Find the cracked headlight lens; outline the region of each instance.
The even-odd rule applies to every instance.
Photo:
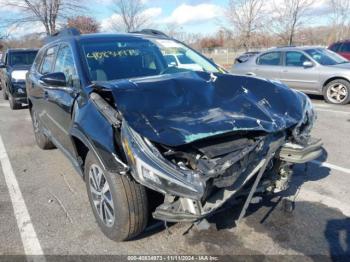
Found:
[[[203,182],[198,174],[191,170],[184,170],[170,162],[162,156],[160,152],[155,148],[151,142],[141,136],[129,127],[126,121],[123,121],[122,130],[122,138],[124,151],[128,159],[129,164],[131,165],[133,177],[141,184],[162,193],[194,199],[199,199],[204,195],[205,182]]]

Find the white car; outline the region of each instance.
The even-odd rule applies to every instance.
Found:
[[[164,55],[164,57],[168,65],[169,66],[173,66],[179,68],[187,69],[197,71],[203,71],[203,68],[202,68],[197,64],[189,57],[184,54],[180,53],[176,54],[172,54]]]

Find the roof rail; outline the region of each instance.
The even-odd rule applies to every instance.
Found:
[[[167,35],[163,32],[158,30],[152,29],[143,29],[139,31],[134,31],[129,33],[140,34],[144,34],[157,36],[161,36],[168,37],[168,35]]]
[[[44,42],[47,43],[51,42],[55,40],[60,37],[77,36],[81,35],[80,34],[79,30],[75,28],[71,27],[70,28],[66,28],[62,30],[57,32],[52,35],[45,38]]]

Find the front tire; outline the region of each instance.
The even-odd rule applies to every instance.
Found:
[[[333,81],[332,81],[325,86],[323,93],[325,100],[329,103],[342,105],[346,104],[350,102],[350,84],[348,81],[341,79],[337,79]]]
[[[104,169],[93,154],[89,152],[86,158],[84,171],[84,175],[89,199],[94,215],[99,226],[103,233],[110,239],[116,241],[123,241],[132,239],[144,231],[148,220],[148,204],[146,191],[143,186],[123,175],[110,173]]]
[[[32,109],[31,108],[30,112],[33,126],[35,138],[36,142],[39,147],[40,148],[44,150],[53,149],[55,148],[55,146],[50,140],[43,132],[36,112]]]

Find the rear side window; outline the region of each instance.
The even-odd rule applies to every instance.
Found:
[[[69,46],[68,45],[64,45],[58,51],[54,69],[54,72],[60,72],[64,73],[67,81],[67,85],[72,87],[76,87],[77,86],[79,82],[77,73],[72,52]]]
[[[31,68],[35,68],[36,71],[39,71],[40,69],[41,62],[44,54],[46,52],[42,51],[39,51],[33,63],[33,67]]]
[[[257,64],[262,65],[269,65],[276,66],[281,65],[281,52],[269,52],[271,53],[266,53],[261,55],[257,60]]]
[[[52,72],[52,69],[56,52],[57,50],[57,46],[53,46],[55,47],[48,48],[45,54],[42,62],[41,67],[39,72],[42,74],[47,74]]]
[[[344,43],[339,50],[339,52],[350,52],[350,43]]]

